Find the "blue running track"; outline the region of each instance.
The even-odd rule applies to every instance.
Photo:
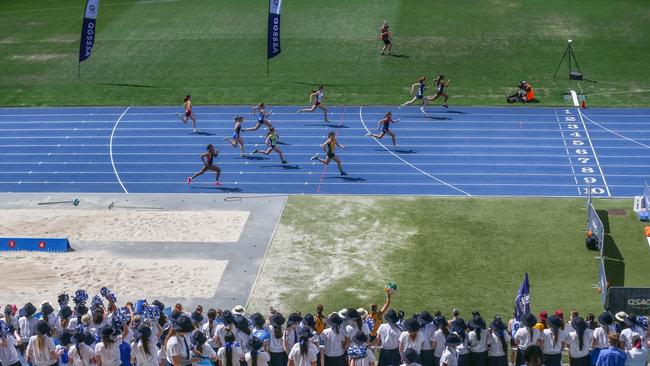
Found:
[[[423,115],[416,106],[404,109],[390,108],[399,122],[391,128],[397,135],[398,147],[392,147],[389,135],[379,141],[364,135],[369,131],[374,132],[387,107],[332,107],[331,123],[324,123],[320,112],[296,114],[297,107],[275,107],[270,118],[279,133],[288,164],[282,165],[277,154],[241,157],[223,138],[232,134],[232,118],[239,113],[246,117],[244,128],[256,124],[249,107],[194,107],[201,133],[193,134],[190,125],[183,125],[175,115],[176,107],[0,108],[0,192],[107,192],[176,193],[199,192],[307,194],[374,194],[516,196],[582,196],[590,189],[594,196],[628,197],[641,194],[643,182],[650,176],[650,109],[504,108],[431,108]],[[338,132],[338,140],[347,147],[336,152],[349,176],[340,176],[335,164],[325,166],[308,158],[321,150],[320,145],[330,130]],[[215,187],[213,173],[207,173],[188,185],[185,179],[202,167],[199,157],[209,142],[221,152],[216,162],[223,170],[221,187]],[[247,152],[264,147],[264,128],[243,134]]]

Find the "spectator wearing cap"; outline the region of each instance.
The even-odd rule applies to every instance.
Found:
[[[423,366],[418,363],[417,364],[417,359],[418,355],[416,351],[410,348],[409,348],[404,351],[404,355],[405,359],[404,362],[399,366]]]
[[[648,349],[641,346],[643,342],[641,337],[635,334],[632,339],[632,348],[626,351],[627,358],[625,365],[628,366],[645,366],[648,362]]]
[[[389,309],[384,315],[385,322],[379,326],[377,333],[376,344],[381,345],[378,362],[378,366],[398,365],[402,362],[399,349],[399,338],[402,332],[402,330],[396,325],[399,319],[395,310]],[[411,349],[411,351],[416,352],[417,357],[417,352]]]
[[[140,324],[136,329],[131,346],[131,356],[132,364],[137,364],[137,366],[159,366],[158,348],[155,343],[151,341],[152,332],[150,327],[144,324]]]
[[[647,349],[646,331],[642,327],[637,315],[633,314],[630,314],[625,317],[624,322],[627,328],[621,331],[620,336],[620,340],[625,350],[629,350],[633,347],[632,340],[633,336],[639,336],[642,342],[642,348]]]
[[[463,318],[458,315],[452,322],[452,326],[451,331],[459,336],[461,342],[456,348],[458,355],[458,366],[469,366],[469,352],[467,334],[467,326]]]
[[[94,338],[89,332],[80,330],[73,334],[71,340],[73,344],[69,351],[70,363],[75,366],[90,366],[95,363],[95,354],[94,349],[89,345],[85,343],[88,338],[93,338],[94,343]]]
[[[448,326],[449,324],[444,316],[438,315],[434,320],[434,324],[437,328],[431,341],[434,352],[434,365],[438,365],[440,363],[440,359],[446,347],[446,340],[450,333]]]
[[[562,327],[559,329],[565,330],[564,318],[564,314],[562,310],[560,309],[558,309],[554,311],[554,315],[558,316],[562,321]]]
[[[523,316],[522,325],[516,332],[514,337],[515,341],[515,346],[517,347],[517,351],[515,359],[515,365],[520,365],[524,364],[524,351],[529,347],[533,345],[539,346],[542,340],[540,331],[534,327],[537,322],[535,316],[531,313],[527,313]]]
[[[571,366],[590,366],[591,361],[590,354],[590,350],[593,340],[593,330],[589,329],[587,323],[583,318],[578,316],[572,319],[571,326],[572,330],[568,335],[570,363]]]
[[[609,346],[608,336],[611,334],[617,334],[615,329],[613,325],[614,319],[613,315],[608,311],[606,311],[599,315],[598,320],[599,326],[594,330],[591,355],[592,359],[592,364],[594,364],[598,357],[598,354],[603,350],[608,348]]]
[[[416,318],[412,317],[405,320],[404,323],[405,330],[400,334],[399,341],[399,349],[402,362],[403,364],[404,360],[404,349],[411,348],[418,352],[418,362],[420,359],[420,354],[422,346],[425,340],[423,335],[420,331],[420,324]]]
[[[363,331],[366,335],[370,335],[370,329],[367,323],[363,321],[361,313],[357,309],[351,308],[347,310],[345,315],[345,319],[348,320],[348,324],[346,328],[347,337],[350,338],[354,336],[358,330]]]
[[[22,338],[26,340],[30,340],[32,335],[36,334],[36,327],[39,319],[33,317],[37,310],[35,306],[31,302],[27,302],[23,308],[23,316],[19,317],[19,330]]]
[[[270,360],[270,366],[286,366],[288,361],[288,356],[284,348],[284,329],[285,319],[281,313],[275,311],[269,320],[269,328],[270,338],[269,342]]]
[[[185,315],[178,316],[169,330],[162,347],[163,348],[167,366],[187,366],[192,364],[192,355],[190,346],[191,342],[189,335],[194,331],[194,327],[190,318]]]
[[[375,359],[374,354],[372,350],[368,350],[367,345],[369,338],[363,331],[357,331],[355,335],[352,338],[352,340],[347,352],[349,360],[349,366],[375,366]]]
[[[270,356],[268,352],[268,347],[267,343],[258,338],[254,336],[249,339],[248,347],[249,351],[245,355],[245,360],[248,366],[268,366],[270,360]]]
[[[547,326],[548,312],[544,310],[540,312],[538,321],[535,325],[534,328],[539,329],[541,333]]]
[[[595,366],[622,366],[626,365],[627,356],[625,352],[619,348],[620,339],[618,334],[610,334],[608,337],[609,347],[601,351],[596,362]]]
[[[236,335],[237,329],[234,324],[235,322],[235,318],[231,311],[225,309],[222,314],[222,323],[217,325],[216,332],[216,339],[217,347],[221,347],[225,342],[225,334],[230,332]]]
[[[470,366],[487,366],[487,361],[488,349],[492,339],[488,333],[486,323],[479,313],[475,311],[472,318],[468,323],[468,326],[470,330],[467,337],[470,354]]]
[[[289,315],[287,319],[287,323],[283,339],[286,352],[288,353],[292,350],[294,345],[299,341],[300,336],[299,332],[300,330],[300,325],[302,321],[302,317],[298,313],[294,312]]]
[[[488,337],[490,337],[488,353],[488,366],[508,366],[508,345],[510,341],[510,336],[507,331],[507,328],[500,317],[496,317],[490,325],[490,332]]]
[[[391,299],[393,292],[391,289],[386,292],[386,300],[383,306],[378,311],[378,307],[376,303],[370,304],[370,312],[368,316],[370,326],[370,341],[373,342],[377,336],[379,327],[382,323],[385,312],[387,311],[390,305]]]
[[[562,319],[556,315],[552,315],[547,320],[548,328],[543,330],[542,336],[543,340],[542,345],[544,366],[561,366],[562,362],[562,350],[567,340],[567,335],[561,328],[563,324]]]
[[[20,356],[16,348],[22,344],[22,340],[13,327],[10,322],[0,321],[0,364],[8,366],[21,366],[20,360]],[[11,319],[5,316],[5,320],[11,321]]]
[[[323,342],[324,348],[323,356],[324,355],[323,362],[324,366],[346,366],[346,361],[345,354],[347,346],[346,335],[344,331],[341,327],[343,320],[338,313],[334,312],[326,320],[327,328],[322,332],[320,337]]]
[[[55,351],[55,345],[53,339],[51,338],[52,330],[48,323],[43,320],[37,321],[35,329],[35,334],[30,337],[26,352],[26,361],[35,366],[50,366],[58,364],[58,357]]]
[[[227,332],[224,337],[224,345],[219,349],[217,353],[218,361],[219,366],[240,366],[245,357],[244,353],[238,343],[235,342],[236,339],[234,334],[231,332]]]
[[[288,366],[316,366],[317,359],[319,352],[318,347],[313,344],[310,340],[312,336],[311,332],[307,329],[302,329],[299,333],[297,342],[294,343],[288,355]]]
[[[457,346],[461,345],[462,341],[457,333],[452,333],[447,336],[445,344],[445,349],[442,354],[440,360],[439,366],[458,366],[458,362],[459,356],[458,357]]]
[[[216,338],[216,330],[218,325],[216,320],[217,316],[216,309],[210,308],[207,313],[207,321],[202,325],[201,329],[207,339],[207,345],[209,346],[216,352],[218,348]]]
[[[420,332],[422,335],[424,340],[421,347],[420,356],[421,366],[434,366],[434,350],[432,344],[432,339],[437,328],[433,323],[434,317],[427,311],[422,311],[417,317],[418,321],[420,324]]]

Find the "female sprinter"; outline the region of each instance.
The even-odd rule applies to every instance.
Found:
[[[443,107],[448,108],[448,106],[447,101],[449,97],[447,93],[444,91],[448,86],[451,80],[444,81],[444,75],[440,74],[435,80],[434,78],[434,82],[436,85],[436,94],[430,97],[428,97],[428,101],[431,102],[435,100],[440,96],[444,97],[443,106]]]
[[[388,111],[385,115],[385,117],[378,122],[378,129],[382,128],[380,134],[375,134],[369,133],[365,135],[378,139],[382,138],[387,134],[391,136],[393,145],[396,146],[396,136],[393,132],[389,130],[390,123],[397,123],[401,120],[392,120],[392,112]]]
[[[252,112],[254,115],[257,114],[257,122],[255,127],[249,128],[244,129],[244,131],[254,131],[259,129],[263,124],[270,128],[272,127],[270,121],[266,118],[271,115],[271,112],[265,112],[265,103],[260,103],[259,105],[253,108]]]
[[[221,173],[221,169],[218,166],[214,165],[214,159],[218,156],[218,152],[211,143],[207,147],[207,152],[203,153],[200,157],[203,163],[204,163],[204,167],[198,172],[192,176],[187,178],[187,184],[191,184],[192,180],[197,177],[209,170],[216,172],[216,185],[220,186],[219,178]]]
[[[310,102],[313,105],[309,108],[299,109],[297,113],[308,112],[314,112],[318,108],[322,109],[324,116],[324,122],[330,122],[327,115],[327,108],[322,105],[325,98],[323,89],[325,88],[322,84],[317,90],[313,91],[310,95]]]
[[[240,156],[243,157],[245,156],[244,151],[244,144],[243,139],[241,136],[242,125],[244,118],[243,116],[237,116],[234,120],[234,130],[233,134],[231,138],[226,137],[223,141],[228,141],[233,147],[237,147],[239,144],[240,150]]]
[[[411,89],[411,94],[415,93],[415,95],[411,100],[404,103],[400,105],[400,108],[403,108],[417,101],[418,100],[422,100],[422,105],[420,109],[424,114],[424,106],[427,102],[427,98],[424,97],[424,91],[429,88],[425,84],[426,79],[423,75],[422,77],[418,78],[418,83],[412,84]],[[417,87],[417,92],[416,90]]]
[[[277,140],[278,140],[276,131],[273,127],[269,127],[269,131],[265,140],[265,142],[268,147],[267,149],[262,151],[256,149],[250,154],[252,155],[257,153],[261,153],[267,155],[271,154],[271,151],[275,151],[279,154],[282,164],[287,164],[287,161],[284,160],[283,153],[277,146]]]
[[[192,119],[193,128],[193,132],[195,133],[197,132],[196,125],[196,118],[192,110],[191,95],[187,95],[184,99],[184,115],[179,114],[181,113],[176,113],[176,115],[180,118],[183,123],[187,123],[188,119]]]
[[[392,45],[391,40],[391,35],[389,31],[389,26],[387,21],[384,21],[384,22],[380,30],[380,39],[383,41],[384,45],[380,53],[380,55],[384,55],[387,53],[389,56],[391,53],[391,49]]]
[[[341,175],[346,177],[347,173],[343,171],[341,162],[339,158],[335,154],[335,149],[337,146],[344,149],[346,147],[343,145],[338,143],[336,139],[335,132],[332,131],[328,133],[328,139],[320,146],[326,153],[326,158],[324,159],[319,158],[318,154],[311,157],[311,160],[317,160],[326,165],[328,165],[332,159],[336,162]]]

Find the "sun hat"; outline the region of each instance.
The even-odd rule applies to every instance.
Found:
[[[241,305],[237,305],[230,311],[235,314],[244,315],[246,311],[246,309]]]
[[[303,319],[303,322],[306,326],[310,327],[314,327],[316,324],[314,316],[311,314],[306,314]]]
[[[192,335],[192,337],[191,339],[193,344],[200,345],[204,345],[207,340],[207,338],[203,332],[199,331],[195,331]]]
[[[498,331],[505,331],[507,328],[500,317],[497,317],[491,322],[490,327],[492,329]]]
[[[352,308],[348,309],[346,314],[346,318],[351,319],[357,319],[361,317],[359,313],[356,309]]]
[[[287,326],[290,327],[294,325],[295,323],[296,325],[298,324],[302,321],[302,317],[297,313],[291,313],[288,318],[287,321]]]
[[[27,302],[23,308],[23,309],[25,313],[25,316],[29,317],[33,316],[36,312],[37,310],[34,305],[30,302]]]
[[[224,324],[233,324],[234,322],[234,316],[231,311],[227,310],[224,310],[222,314],[222,319]]]
[[[436,325],[439,328],[443,326],[447,326],[448,324],[447,320],[443,315],[439,315],[438,317],[437,315],[433,322],[435,326]]]
[[[50,326],[47,321],[43,320],[39,320],[36,326],[36,332],[40,335],[45,335],[50,336],[52,331],[51,327]]]
[[[620,311],[616,313],[615,318],[616,320],[620,322],[624,322],[626,317],[629,316],[624,311]]]
[[[588,326],[584,318],[580,317],[575,317],[571,322],[571,324],[572,328],[576,330],[576,331],[583,330],[587,329]]]
[[[48,316],[54,312],[54,308],[47,302],[45,302],[41,304],[41,311],[43,314],[44,315],[48,315]]]
[[[338,312],[339,316],[343,319],[346,319],[347,317],[348,310],[349,309],[345,308],[343,309],[342,309]]]
[[[202,322],[204,318],[202,314],[196,311],[193,311],[191,315],[191,319],[193,323],[198,323]]]
[[[404,358],[410,363],[414,363],[417,361],[418,357],[418,353],[412,348],[408,348],[404,350]]]
[[[456,317],[456,318],[452,320],[452,329],[460,331],[463,331],[467,329],[467,326],[463,318],[461,317]]]
[[[249,339],[248,344],[249,349],[255,350],[256,351],[263,347],[263,341],[258,338],[254,336]]]
[[[58,339],[59,337],[59,342],[62,346],[66,346],[70,344],[71,344],[72,333],[71,332],[67,330],[63,330],[61,334],[59,334]]]
[[[404,327],[407,331],[412,332],[417,332],[420,328],[420,324],[416,318],[410,318],[404,321]]]
[[[278,327],[282,326],[285,322],[286,321],[282,314],[278,312],[273,315],[270,320],[270,323],[275,326]]]
[[[236,328],[241,331],[245,331],[249,328],[249,324],[248,319],[241,315],[237,314],[236,316],[235,314],[235,319],[234,323]]]
[[[101,328],[101,335],[107,337],[113,336],[114,332],[114,330],[112,326],[110,325],[106,325]]]
[[[397,312],[393,309],[389,309],[384,315],[384,320],[385,320],[390,323],[397,323],[399,319],[397,315]]]
[[[468,323],[469,327],[473,329],[486,329],[486,323],[483,318],[479,315],[475,315]]]
[[[330,315],[325,321],[330,325],[337,326],[339,326],[343,323],[343,319],[340,317],[338,313],[335,312],[331,314]]]
[[[624,323],[630,327],[638,325],[638,319],[636,315],[632,313],[631,313],[624,319]]]
[[[69,319],[72,315],[72,309],[68,306],[66,305],[60,308],[59,315],[62,319]]]
[[[531,313],[526,313],[523,318],[523,321],[522,321],[525,326],[532,327],[537,323],[537,320],[535,316]]]
[[[72,335],[71,340],[74,344],[83,343],[84,343],[87,336],[87,335],[85,332],[81,331],[77,331]]]
[[[446,339],[446,345],[454,347],[460,345],[461,343],[460,337],[456,334],[454,333],[452,333],[448,335]]]
[[[265,320],[262,314],[260,313],[255,313],[251,315],[250,319],[254,326],[261,327],[264,325],[265,321]]]
[[[547,319],[547,323],[548,323],[550,327],[557,329],[561,328],[563,324],[563,322],[561,318],[557,315],[552,315]]]
[[[357,311],[362,319],[365,319],[368,315],[368,311],[363,308],[358,308]]]
[[[185,315],[180,315],[176,320],[173,326],[173,328],[177,331],[179,331],[185,333],[189,333],[193,331],[194,329],[191,319]]]
[[[353,337],[352,341],[356,344],[359,345],[366,343],[368,341],[368,337],[363,331],[359,330],[360,331],[357,331]]]
[[[144,324],[140,324],[136,329],[134,336],[134,338],[139,339],[144,338],[148,339],[151,335],[152,334],[151,330],[148,326]]]
[[[419,323],[420,321],[421,326],[423,326],[430,323],[434,321],[434,319],[431,314],[427,311],[423,311],[419,314],[418,319]]]
[[[75,315],[79,317],[87,314],[89,310],[88,310],[87,306],[84,305],[86,304],[80,303],[75,306]]]
[[[605,325],[610,325],[612,324],[614,320],[612,315],[609,311],[605,311],[599,315],[598,320],[599,323]]]

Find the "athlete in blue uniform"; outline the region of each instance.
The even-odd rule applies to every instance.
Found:
[[[449,97],[445,90],[448,87],[451,80],[444,81],[444,75],[440,74],[434,81],[436,85],[436,91],[435,95],[432,96],[427,98],[429,102],[431,102],[435,100],[440,96],[444,97],[443,106],[443,107],[448,108],[448,106],[447,101]]]
[[[385,115],[385,117],[378,122],[378,129],[381,129],[381,132],[379,134],[375,134],[369,133],[365,135],[378,139],[383,138],[386,134],[391,136],[393,145],[396,146],[396,136],[389,128],[391,123],[396,123],[400,120],[392,120],[392,112],[388,111]]]
[[[220,167],[214,165],[214,159],[218,156],[218,152],[211,143],[207,147],[207,152],[203,153],[200,157],[203,163],[204,163],[204,167],[198,172],[192,176],[187,178],[187,184],[191,184],[192,180],[197,177],[203,174],[208,170],[216,172],[216,180],[215,184],[218,186],[222,185],[219,181],[221,171]]]
[[[327,112],[327,108],[323,104],[324,99],[326,98],[323,91],[324,87],[322,84],[316,91],[312,90],[312,93],[310,95],[310,102],[313,105],[309,108],[298,109],[298,113],[307,112],[314,112],[318,108],[322,109],[324,116],[324,121],[329,123]]]
[[[244,116],[237,116],[234,120],[235,125],[234,126],[234,130],[233,134],[231,138],[226,137],[224,140],[229,142],[233,147],[237,147],[239,144],[240,150],[240,156],[243,157],[245,156],[244,151],[244,144],[243,140],[241,136],[241,132],[242,128],[241,127],[244,120]]]
[[[428,89],[425,82],[426,78],[422,76],[417,80],[419,81],[411,86],[411,93],[415,93],[415,96],[410,100],[400,105],[400,109],[410,105],[418,100],[422,100],[422,105],[420,109],[424,114],[424,105],[428,102],[427,98],[425,98],[424,93],[426,89]]]
[[[266,112],[264,103],[260,103],[259,105],[253,108],[252,113],[257,116],[257,122],[255,127],[243,129],[243,131],[254,131],[259,129],[263,125],[265,125],[271,129],[272,125],[268,119],[268,117],[273,113],[269,112]]]

